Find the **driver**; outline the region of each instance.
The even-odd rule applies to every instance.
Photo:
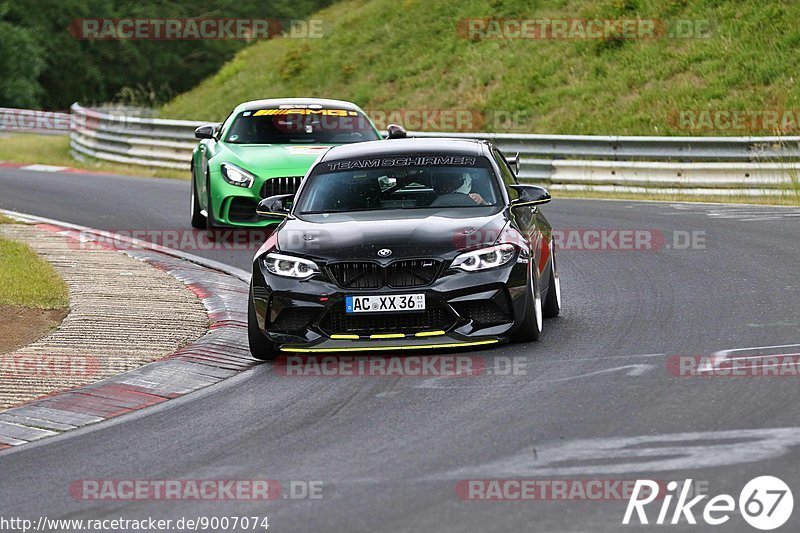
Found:
[[[439,197],[450,194],[466,194],[458,190],[465,186],[465,174],[454,172],[445,172],[437,175],[434,182],[433,188]],[[466,195],[474,202],[478,205],[487,205],[487,203],[481,195],[475,192],[471,192]]]

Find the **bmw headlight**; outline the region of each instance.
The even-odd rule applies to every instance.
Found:
[[[232,185],[249,188],[252,186],[255,180],[255,176],[251,173],[237,166],[230,163],[225,162],[220,164],[221,174],[226,182]]]
[[[453,268],[458,268],[465,271],[471,272],[489,269],[501,266],[509,262],[516,255],[516,247],[512,244],[501,244],[493,246],[463,253],[456,257],[451,266]]]
[[[320,272],[319,268],[314,262],[309,260],[285,255],[276,253],[269,253],[262,261],[265,268],[271,273],[278,276],[300,279],[306,279]]]

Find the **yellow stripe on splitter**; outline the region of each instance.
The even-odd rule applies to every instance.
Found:
[[[425,337],[436,336],[445,335],[445,331],[439,330],[435,330],[437,331],[431,331],[419,332],[415,334],[415,337]]]

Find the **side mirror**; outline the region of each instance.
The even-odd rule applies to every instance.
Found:
[[[295,195],[289,194],[284,195],[277,195],[266,198],[260,201],[255,212],[261,217],[268,218],[275,218],[279,219],[287,217],[292,207]]]
[[[514,156],[506,158],[506,161],[515,175],[519,175],[520,162],[519,151]]]
[[[398,139],[407,137],[407,132],[402,126],[395,124],[389,124],[387,127],[387,132],[386,139]]]
[[[510,185],[510,187],[514,189],[519,193],[519,197],[511,202],[511,207],[517,207],[544,204],[550,202],[552,198],[549,192],[546,188],[534,185],[520,184]]]
[[[208,124],[198,127],[195,131],[195,138],[200,139],[211,139],[215,138],[216,128],[219,126],[216,124]]]

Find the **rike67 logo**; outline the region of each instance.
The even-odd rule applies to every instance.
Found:
[[[653,525],[678,524],[683,520],[690,525],[695,525],[699,522],[694,514],[699,513],[703,522],[708,525],[719,526],[729,521],[737,509],[737,502],[732,495],[722,494],[713,497],[701,504],[709,495],[701,494],[689,499],[692,482],[689,478],[682,486],[674,481],[667,484],[665,495],[660,493],[658,482],[650,480],[637,480],[630,498],[622,523],[626,525],[632,524]],[[744,487],[738,497],[738,511],[742,518],[751,526],[759,530],[773,530],[785,524],[791,516],[794,504],[792,492],[786,483],[774,476],[760,476],[748,482]],[[646,506],[658,500],[661,506],[655,505],[650,511],[658,510],[657,517],[649,516]],[[677,501],[672,509],[673,500]]]

